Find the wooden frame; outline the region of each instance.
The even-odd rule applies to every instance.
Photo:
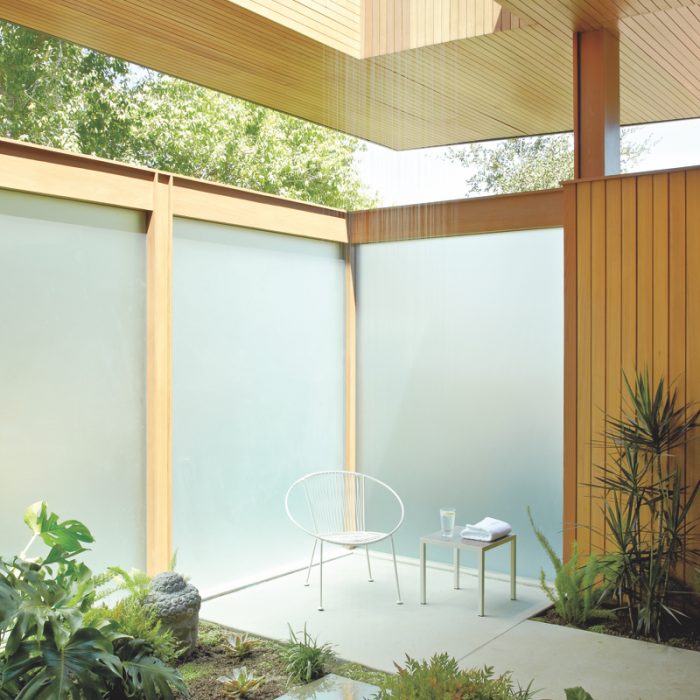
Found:
[[[173,217],[180,216],[345,244],[347,240],[346,216],[342,211],[206,182],[4,139],[0,139],[0,188],[142,211],[146,214],[147,258],[147,376],[146,384],[147,416],[146,436],[147,568],[150,574],[167,569],[172,555],[172,253]],[[355,415],[354,284],[351,258],[346,259],[347,302],[346,319],[347,356],[346,394],[347,466],[354,469]]]
[[[562,226],[564,221],[564,201],[563,190],[556,189],[524,193],[501,195],[443,202],[368,210],[348,213],[348,237],[353,244],[361,244],[497,232],[525,230]]]
[[[191,218],[344,244],[345,259],[345,469],[356,470],[356,268],[356,244],[562,226],[565,195],[561,189],[350,213],[236,188],[18,142],[0,138],[0,188],[138,210],[146,213],[147,259],[147,566],[151,574],[168,567],[172,552],[172,260],[173,217]]]

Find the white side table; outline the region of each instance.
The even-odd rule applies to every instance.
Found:
[[[426,604],[426,549],[428,544],[449,547],[453,548],[454,588],[459,590],[460,576],[460,550],[475,550],[478,554],[478,616],[484,616],[484,573],[485,551],[510,543],[511,547],[511,564],[510,568],[511,600],[516,600],[516,535],[512,534],[491,542],[465,539],[460,536],[459,530],[455,528],[454,534],[450,537],[444,537],[440,531],[420,537],[421,604]]]

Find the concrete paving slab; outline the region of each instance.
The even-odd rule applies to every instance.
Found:
[[[394,672],[394,661],[402,662],[407,653],[416,658],[428,657],[437,652],[447,652],[457,658],[463,657],[547,606],[547,599],[537,587],[519,585],[517,601],[511,601],[508,579],[486,579],[486,617],[477,617],[477,589],[475,576],[463,573],[461,590],[453,590],[451,570],[431,567],[428,571],[428,606],[419,604],[419,570],[417,564],[403,562],[398,567],[405,605],[397,606],[392,562],[383,558],[372,558],[374,583],[368,583],[363,553],[336,560],[324,567],[324,612],[318,612],[318,571],[312,571],[312,586],[304,587],[305,572],[298,572],[207,601],[202,605],[202,618],[273,639],[285,640],[289,637],[288,622],[296,632],[307,623],[309,632],[321,642],[332,642],[337,656],[381,670]]]
[[[586,689],[595,700],[689,700],[700,697],[700,652],[678,649],[656,644],[595,633],[533,621],[526,621],[514,627],[481,648],[460,659],[460,665],[466,668],[490,665],[499,673],[511,671],[514,679],[524,686],[533,678],[533,688],[542,689],[537,698],[564,700],[564,688],[580,686]]]

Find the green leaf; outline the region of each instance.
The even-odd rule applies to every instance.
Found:
[[[577,687],[573,688],[569,688],[565,689],[566,700],[593,700],[592,696],[586,691],[581,687]]]
[[[65,698],[101,698],[106,678],[119,678],[121,673],[121,662],[112,652],[111,643],[97,630],[90,628],[82,628],[69,638],[65,645],[58,646],[51,627],[47,625],[45,629],[45,639],[40,643],[36,641],[23,642],[9,660],[5,669],[4,682],[24,681],[16,700],[61,700]]]
[[[43,560],[44,564],[60,563],[76,555],[85,551],[83,543],[93,543],[94,539],[86,526],[78,520],[67,520],[60,523],[57,514],[47,512],[47,506],[45,502],[37,502],[28,507],[24,515],[24,520],[34,534],[42,539],[46,545],[51,548],[49,554]]]
[[[178,671],[168,666],[152,655],[150,647],[142,640],[128,638],[118,647],[118,653],[122,661],[123,676],[126,694],[130,697],[142,697],[146,700],[169,700],[174,697],[173,688],[187,697],[188,692],[183,680]]]

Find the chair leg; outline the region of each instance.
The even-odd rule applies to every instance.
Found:
[[[396,558],[393,536],[390,537],[391,542],[393,561],[396,582],[397,594],[397,604],[402,606],[403,602],[401,596]]]
[[[311,559],[308,567],[306,581],[304,585],[308,587],[310,585],[309,582],[310,575],[317,546],[318,540],[314,538],[314,543],[312,551]]]
[[[368,545],[365,546],[368,572],[369,577],[367,581],[372,582],[374,581],[372,574],[370,560],[368,548]]]
[[[324,611],[323,604],[323,539],[320,542],[320,565],[319,569],[320,573],[320,591],[319,606],[318,611]]]

